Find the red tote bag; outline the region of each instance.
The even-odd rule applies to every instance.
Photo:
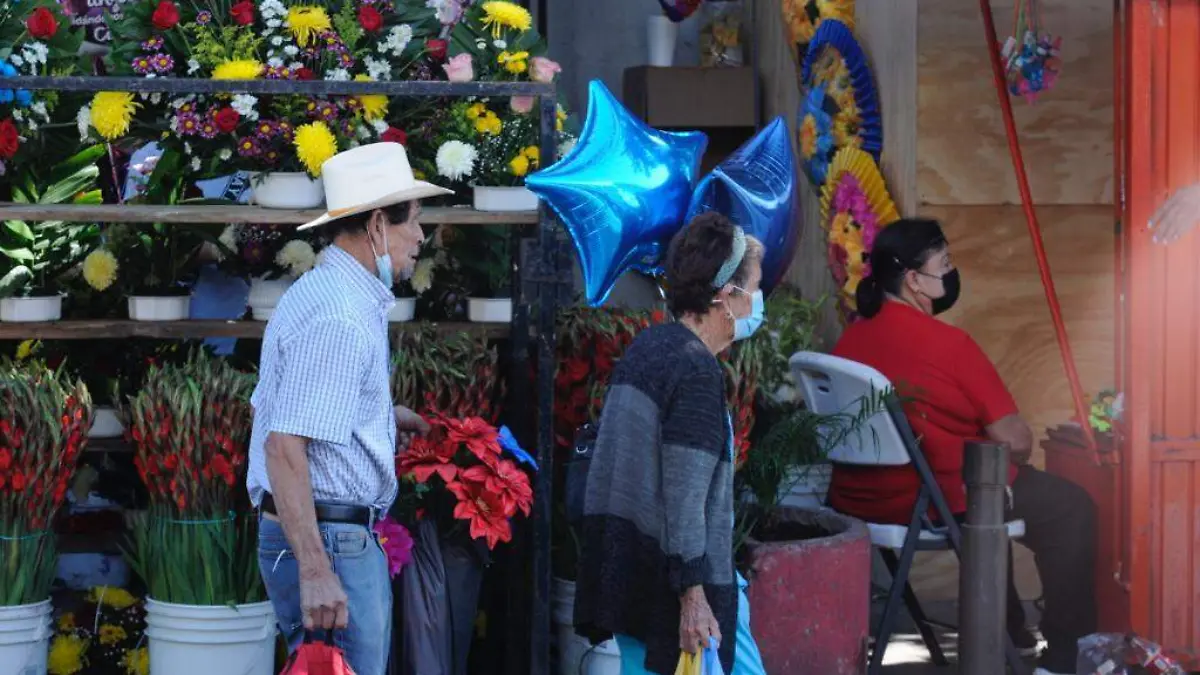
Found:
[[[280,675],[356,675],[346,661],[342,650],[336,647],[333,641],[333,631],[328,631],[324,642],[314,642],[312,632],[306,631],[303,643],[293,654]]]

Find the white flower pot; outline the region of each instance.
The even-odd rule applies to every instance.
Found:
[[[124,427],[117,415],[115,409],[109,406],[95,406],[93,417],[93,423],[88,436],[93,439],[121,438],[124,433]]]
[[[314,209],[323,205],[325,197],[321,178],[311,178],[307,173],[297,172],[271,172],[260,174],[253,174],[251,178],[251,203],[267,208],[284,209]]]
[[[649,17],[647,23],[648,55],[648,65],[655,67],[669,67],[673,66],[678,30],[678,25],[662,14],[656,14]]]
[[[0,321],[7,322],[41,322],[56,321],[61,319],[62,307],[62,295],[26,297],[13,297],[0,299]]]
[[[479,323],[510,323],[512,319],[512,299],[506,299],[468,298],[468,315],[469,321]]]
[[[40,603],[16,606],[0,606],[0,673],[19,675],[46,675],[50,640],[52,636],[52,602],[48,599]]]
[[[538,209],[538,197],[524,186],[510,187],[473,186],[473,201],[474,209],[478,211],[503,212],[533,211]]]
[[[573,611],[575,588],[575,582],[555,577],[552,581],[552,615],[558,647],[558,658],[557,671],[558,675],[621,675],[620,653],[615,640],[608,640],[592,648],[588,639],[576,634],[573,624]]]
[[[190,312],[190,294],[181,296],[129,296],[128,301],[128,311],[130,319],[136,321],[179,321],[188,319]]]
[[[396,302],[392,309],[388,312],[388,321],[392,323],[401,323],[410,321],[415,317],[416,298],[412,297],[407,297],[403,298],[396,298]]]
[[[259,321],[269,321],[279,301],[294,282],[294,278],[286,277],[270,280],[259,277],[251,280],[248,298],[248,305],[251,310],[253,319]]]
[[[276,619],[270,602],[234,606],[194,606],[159,602],[147,597],[146,604],[146,636],[149,642],[150,675],[210,675],[214,673],[228,673],[240,675],[274,675]]]

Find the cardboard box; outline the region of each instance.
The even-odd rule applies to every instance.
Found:
[[[655,128],[701,129],[756,127],[756,116],[754,70],[748,67],[729,68],[674,67],[666,68],[639,66],[626,69],[623,78],[624,104],[635,114]]]

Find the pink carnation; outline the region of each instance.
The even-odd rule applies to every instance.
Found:
[[[413,545],[413,541],[407,529],[388,516],[375,523],[374,530],[387,557],[389,572],[390,576],[394,578],[398,575],[405,565],[411,561],[411,553]]]

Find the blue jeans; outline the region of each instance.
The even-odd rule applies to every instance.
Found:
[[[767,675],[759,651],[750,629],[750,608],[745,589],[749,584],[738,572],[739,596],[735,658],[732,675]],[[641,675],[648,672],[644,667],[646,648],[642,642],[625,635],[617,635],[616,640],[621,657],[621,675]]]
[[[385,555],[373,532],[361,525],[320,523],[319,527],[327,554],[348,598],[349,622],[347,629],[335,632],[335,642],[344,652],[349,664],[357,675],[385,675],[392,632],[392,593]],[[269,599],[273,604],[280,630],[287,642],[290,653],[297,649],[304,637],[303,618],[300,606],[298,566],[280,523],[261,517],[259,533],[259,566]]]

